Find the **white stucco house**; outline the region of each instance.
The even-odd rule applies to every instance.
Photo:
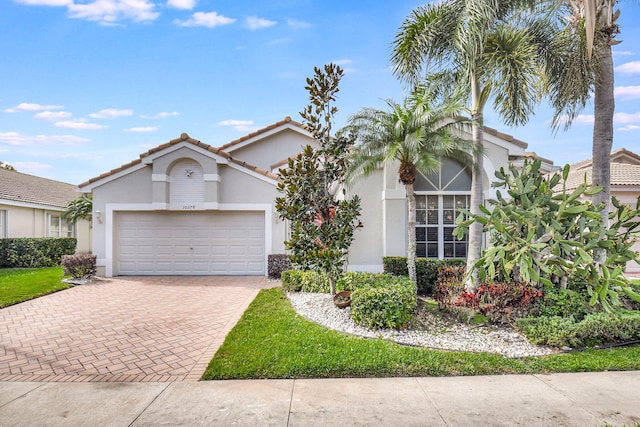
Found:
[[[277,195],[278,171],[289,157],[297,155],[305,145],[316,143],[301,124],[288,118],[224,145],[201,142],[185,134],[148,151],[129,163],[80,184],[80,191],[94,194],[93,252],[98,257],[98,274],[108,277],[119,275],[266,275],[267,255],[284,253],[284,242],[287,236],[287,224],[279,219],[273,206]],[[383,256],[406,255],[407,231],[405,189],[398,181],[396,167],[390,166],[358,181],[349,192],[361,196],[363,229],[358,230],[349,255],[349,270],[381,271]],[[418,256],[445,258],[466,256],[466,242],[456,240],[450,235],[454,225],[456,207],[468,207],[471,181],[469,171],[453,160],[443,162],[439,173],[420,178],[416,181]],[[490,184],[496,170],[527,156],[527,144],[488,127],[485,131],[486,156],[484,164],[485,197],[494,197]],[[549,171],[553,165],[545,160],[545,166]]]

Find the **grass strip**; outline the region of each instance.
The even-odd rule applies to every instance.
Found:
[[[272,288],[261,291],[232,330],[210,363],[203,376],[204,380],[225,379],[313,378],[472,375],[518,374],[618,370],[640,370],[640,346],[570,353],[540,357],[513,359],[494,354],[444,351],[405,346],[383,340],[356,337],[322,327],[298,315],[292,308],[281,288]]]
[[[49,268],[27,269],[0,269],[0,308],[15,304],[54,292],[71,287],[72,285],[62,282],[63,277],[63,269],[60,267],[53,267]]]

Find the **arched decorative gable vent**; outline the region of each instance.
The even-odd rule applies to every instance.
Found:
[[[204,177],[202,168],[199,163],[191,159],[182,159],[175,163],[171,169],[169,177],[170,177],[169,191],[170,193],[170,209],[175,210],[204,210]]]

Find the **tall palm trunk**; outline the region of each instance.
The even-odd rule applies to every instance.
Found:
[[[604,203],[605,207],[600,213],[604,225],[608,226],[610,194],[610,157],[613,141],[613,117],[615,108],[614,97],[614,77],[612,52],[610,43],[606,43],[603,47],[597,50],[598,54],[598,79],[595,87],[593,143],[592,154],[592,186],[603,186],[604,191],[593,196],[593,203]],[[596,261],[602,263],[607,252],[603,250],[596,253]]]
[[[480,91],[478,79],[472,79],[472,139],[474,147],[472,170],[472,177],[470,201],[470,212],[475,215],[481,214],[479,207],[483,200],[483,131],[482,124],[483,120],[482,101],[480,98]],[[480,257],[482,252],[482,225],[475,220],[469,227],[468,247],[467,258],[466,271],[471,273],[465,287],[468,292],[474,291],[477,286],[477,272],[474,268],[475,264]]]
[[[408,207],[408,234],[407,263],[409,278],[415,283],[417,283],[416,262],[416,208],[414,188],[413,182],[405,184],[405,188]]]

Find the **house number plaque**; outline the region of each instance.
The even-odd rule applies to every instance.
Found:
[[[194,210],[196,209],[196,205],[190,204],[188,205],[182,205],[182,209],[185,210]]]

